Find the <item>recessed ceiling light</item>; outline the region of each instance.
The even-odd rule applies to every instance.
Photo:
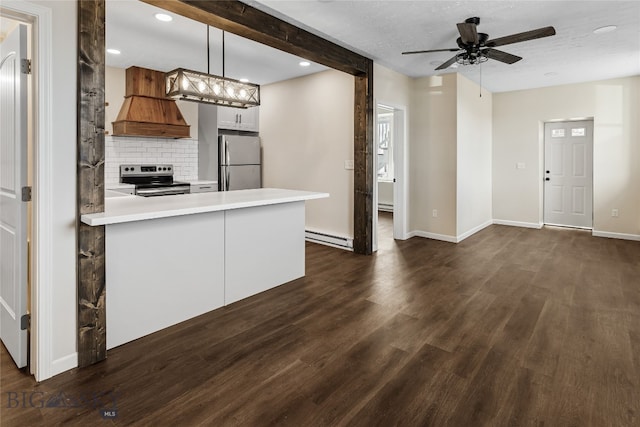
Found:
[[[557,72],[548,72],[543,75],[549,77],[556,76],[559,74]]]
[[[249,82],[249,79],[245,78],[241,78],[240,81],[241,82],[245,83]]]
[[[155,13],[155,18],[161,21],[165,22],[169,22],[173,20],[172,16],[162,13],[157,13],[156,15]]]
[[[121,54],[121,51],[116,49],[110,48],[105,50],[107,51],[106,52],[110,54],[118,55]]]
[[[617,26],[615,25],[608,25],[606,26],[605,26],[597,28],[594,30],[593,31],[594,34],[601,34],[611,32],[617,29]]]
[[[307,61],[302,61],[298,64],[303,67],[307,67],[311,65],[311,63]]]

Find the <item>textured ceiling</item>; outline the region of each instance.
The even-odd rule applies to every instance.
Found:
[[[491,60],[481,65],[483,86],[494,92],[507,91],[613,78],[640,74],[640,1],[410,1],[248,0],[244,2],[362,54],[387,67],[409,76],[416,77],[438,74],[433,69],[454,55],[450,52],[403,56],[402,51],[421,50],[456,47],[455,39],[459,36],[455,24],[475,15],[481,19],[478,29],[495,38],[547,26],[554,26],[557,34],[551,37],[503,46],[501,50],[523,57],[522,61],[509,65]],[[456,69],[447,69],[439,73],[457,71],[477,82],[481,81],[479,66],[461,66]],[[592,30],[607,25],[618,25],[617,31],[595,35]]]
[[[474,81],[482,83],[490,91],[499,92],[613,78],[640,74],[640,1],[419,1],[369,0],[351,1],[329,0],[245,0],[249,4],[366,56],[387,67],[412,77],[418,77],[457,71]],[[160,9],[135,0],[107,0],[107,46],[121,50],[121,56],[107,55],[107,65],[125,68],[134,65],[165,71],[180,67],[206,72],[206,25],[175,15],[172,23],[161,23],[152,16]],[[503,46],[499,49],[525,58],[510,66],[490,59],[480,66],[463,66],[438,72],[433,69],[454,55],[449,52],[402,56],[402,51],[456,47],[455,39],[459,36],[455,24],[473,16],[481,17],[479,30],[495,38],[547,26],[555,26],[556,36]],[[308,68],[298,67],[299,58],[227,33],[225,43],[226,76],[234,78],[245,77],[256,83],[265,84],[319,71],[326,68],[315,64]],[[211,28],[211,73],[222,74],[221,31]],[[617,31],[594,35],[593,29],[606,25],[618,25]]]

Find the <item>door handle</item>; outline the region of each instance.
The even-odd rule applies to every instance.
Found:
[[[547,177],[546,176],[545,181],[550,181],[550,179],[551,178]]]

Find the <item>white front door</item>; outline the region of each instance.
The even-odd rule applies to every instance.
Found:
[[[21,64],[27,53],[27,29],[25,25],[20,24],[10,33],[0,45],[0,231],[0,338],[18,366],[23,368],[27,363],[27,328],[22,322],[27,313],[27,204],[22,201],[22,187],[27,186],[27,75],[21,72]]]
[[[593,121],[571,121],[569,122],[559,122],[545,123],[544,218],[544,224],[586,228],[592,228],[593,172]]]

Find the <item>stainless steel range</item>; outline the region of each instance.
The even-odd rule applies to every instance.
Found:
[[[174,170],[173,165],[162,164],[156,165],[120,165],[120,183],[135,184],[135,194],[143,197],[183,194],[190,194],[190,183],[173,181]]]

